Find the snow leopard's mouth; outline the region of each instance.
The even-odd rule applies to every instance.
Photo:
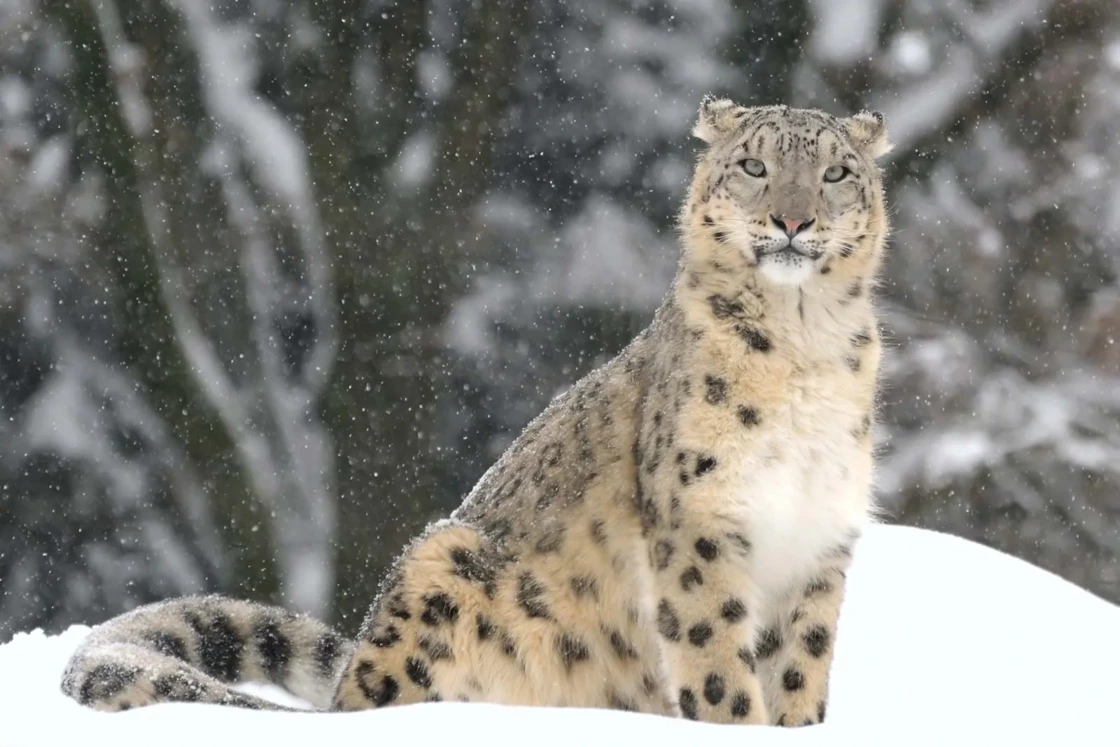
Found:
[[[773,258],[785,261],[801,258],[812,260],[818,259],[822,253],[818,250],[810,250],[800,248],[791,243],[787,243],[786,245],[768,249],[764,249],[757,252],[758,259],[767,258]]]

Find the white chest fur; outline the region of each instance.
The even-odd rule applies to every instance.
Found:
[[[870,520],[871,455],[868,446],[852,432],[863,416],[854,402],[835,396],[835,378],[803,376],[793,382],[790,399],[785,407],[770,414],[769,423],[758,433],[759,438],[737,460],[739,472],[728,497],[728,514],[744,528],[752,543],[751,570],[764,607],[768,600],[800,588],[816,573],[822,557],[847,542]]]
[[[761,325],[772,344],[767,351],[739,353],[741,341],[717,323],[695,352],[698,367],[727,373],[734,394],[759,406],[760,423],[746,430],[705,429],[708,416],[702,407],[684,427],[685,440],[713,448],[720,464],[729,464],[729,472],[721,478],[718,512],[729,527],[744,534],[753,544],[748,562],[758,596],[755,603],[765,609],[770,600],[800,589],[819,572],[822,558],[848,543],[870,521],[872,456],[864,425],[872,407],[877,351],[870,338],[876,322],[865,286],[856,294],[848,282],[804,292],[798,289],[768,289],[764,302],[752,307],[750,293],[735,298]],[[712,305],[698,292],[696,297],[685,295],[682,305],[696,326],[711,325]],[[868,341],[855,346],[857,335]]]

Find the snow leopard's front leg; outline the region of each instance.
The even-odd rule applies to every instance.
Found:
[[[757,624],[752,615],[752,585],[745,569],[744,548],[750,547],[743,536],[718,530],[699,515],[674,515],[665,530],[650,537],[650,559],[654,581],[656,618],[664,652],[671,696],[677,700],[682,717],[709,722],[767,724],[767,715],[762,688],[755,673],[754,634]],[[672,512],[682,511],[676,505]]]
[[[755,650],[764,681],[771,722],[780,726],[795,727],[821,723],[825,718],[828,699],[828,685],[840,609],[843,599],[849,558],[845,552],[827,560],[815,576],[783,601],[775,611],[769,625],[760,631]]]

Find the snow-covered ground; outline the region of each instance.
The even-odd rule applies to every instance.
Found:
[[[101,714],[78,706],[61,695],[57,683],[66,660],[88,629],[78,626],[57,637],[23,633],[0,649],[0,747],[130,745],[231,744],[322,745],[335,738],[350,744],[527,746],[616,744],[621,740],[642,745],[742,744],[870,745],[956,744],[1120,744],[1120,609],[1044,571],[981,546],[946,535],[901,527],[874,527],[857,552],[839,636],[828,721],[822,726],[794,730],[701,724],[619,712],[518,708],[448,703],[417,705],[356,714],[272,714],[193,704],[156,706],[118,714]]]

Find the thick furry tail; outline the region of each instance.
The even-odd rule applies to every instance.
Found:
[[[62,678],[62,692],[83,704],[105,711],[117,711],[160,702],[205,702],[268,710],[291,710],[230,688],[228,682],[265,682],[277,684],[322,710],[328,707],[341,671],[347,662],[353,645],[322,622],[277,608],[216,596],[183,598],[142,607],[97,626],[72,657]]]

